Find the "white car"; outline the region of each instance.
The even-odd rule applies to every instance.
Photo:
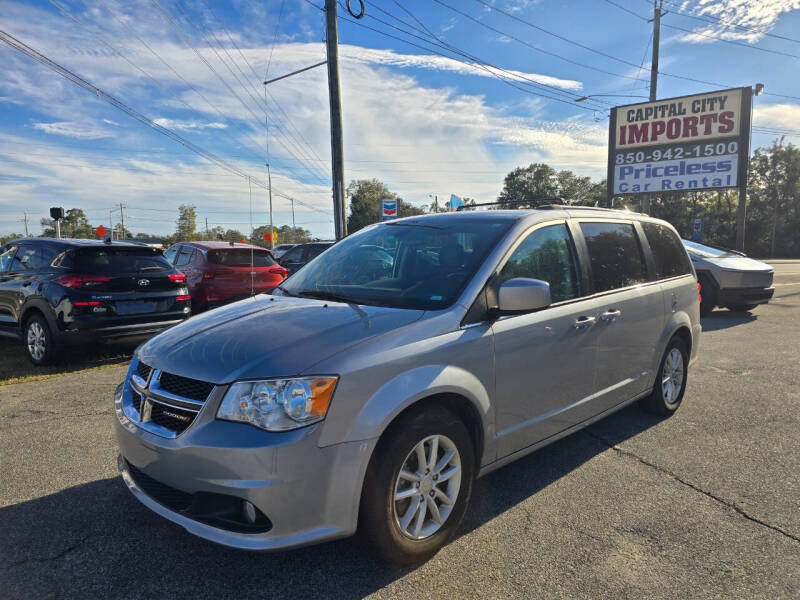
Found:
[[[774,293],[773,280],[774,268],[768,264],[753,259],[740,252],[706,245],[687,240],[682,241],[694,265],[702,289],[701,316],[707,316],[717,306],[723,306],[735,311],[750,311],[760,304],[768,303]]]

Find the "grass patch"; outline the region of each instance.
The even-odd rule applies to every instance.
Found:
[[[0,386],[7,384],[17,383],[59,376],[68,373],[126,364],[130,359],[136,346],[129,344],[117,344],[68,347],[62,360],[55,365],[40,367],[34,366],[28,358],[22,342],[6,338],[0,338]]]

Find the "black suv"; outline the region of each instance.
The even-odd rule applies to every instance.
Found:
[[[142,339],[184,320],[190,315],[190,296],[186,287],[186,277],[172,266],[158,249],[134,243],[71,239],[22,238],[0,248],[0,335],[23,339],[31,362],[39,366],[56,360],[64,346],[92,342]]]
[[[312,242],[297,245],[286,252],[278,259],[278,263],[286,269],[289,275],[293,274],[306,264],[321,254],[326,250],[333,245],[334,242]]]

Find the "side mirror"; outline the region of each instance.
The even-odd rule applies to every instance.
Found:
[[[500,286],[498,297],[498,308],[501,313],[514,313],[531,311],[547,307],[552,303],[549,283],[536,279],[518,277],[508,280]]]

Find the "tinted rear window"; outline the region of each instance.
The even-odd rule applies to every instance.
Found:
[[[677,235],[667,227],[656,223],[643,222],[642,226],[653,254],[656,270],[656,277],[661,278],[668,278],[691,273],[691,267],[684,247]]]
[[[581,222],[580,226],[587,244],[590,260],[595,292],[600,292],[627,287],[646,281],[646,271],[639,243],[633,225],[629,223],[597,222]]]
[[[159,249],[144,247],[101,247],[81,248],[68,253],[60,265],[80,272],[106,274],[155,272],[173,269]]]
[[[243,267],[249,267],[251,264],[251,250],[247,249],[231,249],[229,250],[216,250],[208,252],[208,263],[213,264],[226,266]],[[259,267],[271,266],[276,264],[269,253],[263,250],[252,250],[252,266]]]

